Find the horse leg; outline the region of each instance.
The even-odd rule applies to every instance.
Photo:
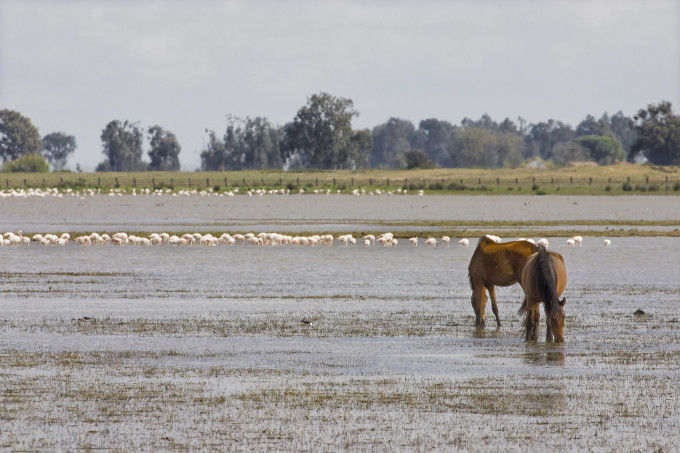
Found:
[[[552,342],[554,341],[554,337],[551,326],[549,317],[546,314],[546,342]]]
[[[496,300],[495,290],[495,286],[491,285],[490,284],[487,288],[492,304],[492,309],[497,321],[497,327],[501,327],[501,323],[499,315],[499,311]]]
[[[485,325],[485,315],[486,295],[485,288],[483,284],[473,285],[473,293],[471,298],[471,302],[475,313],[475,325],[480,326]]]
[[[533,317],[532,339],[532,341],[537,341],[538,339],[538,331],[540,319],[540,315],[539,304],[534,302]]]
[[[525,321],[526,341],[537,341],[538,326],[540,319],[540,313],[538,309],[538,305],[535,301],[527,299],[526,304],[526,316]]]

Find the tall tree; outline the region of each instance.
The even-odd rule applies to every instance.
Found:
[[[410,121],[397,118],[390,118],[385,124],[379,125],[374,127],[372,133],[373,142],[370,155],[370,162],[372,167],[395,168],[403,168],[406,166],[405,153],[410,150],[415,148],[414,143],[417,139],[416,129]]]
[[[672,110],[672,103],[665,101],[657,105],[651,104],[645,109],[641,109],[635,117],[635,126],[637,137],[631,149],[631,158],[641,153],[648,158],[650,162],[659,165],[675,165],[680,164],[680,117],[674,114]]]
[[[97,166],[96,171],[119,171],[123,172],[132,171],[142,171],[146,169],[146,165],[141,159],[143,150],[142,149],[143,135],[139,127],[134,123],[126,121],[122,124],[117,119],[108,123],[102,132],[101,137],[103,145],[103,152],[107,158]]]
[[[201,162],[201,169],[205,171],[223,171],[225,168],[225,143],[219,139],[213,130],[205,130],[208,134],[208,142],[205,148],[200,152]]]
[[[635,125],[633,119],[625,116],[622,111],[619,111],[610,118],[610,126],[613,134],[618,139],[626,153],[629,154],[636,137]]]
[[[425,152],[430,159],[440,167],[451,167],[452,163],[450,155],[451,153],[451,145],[455,132],[456,128],[449,122],[432,118],[421,121],[418,128],[423,131],[425,135],[425,139],[424,148]]]
[[[174,134],[157,125],[149,128],[148,132],[150,143],[150,149],[148,152],[150,162],[147,168],[152,171],[176,171],[180,169],[180,165],[178,156],[181,150],[181,148]]]
[[[322,92],[309,97],[306,105],[299,109],[292,123],[285,128],[286,136],[283,151],[286,158],[299,155],[306,159],[312,167],[328,169],[347,168],[355,167],[356,163],[352,157],[356,151],[352,148],[355,143],[352,139],[354,135],[351,125],[351,120],[359,113],[354,109],[352,100],[348,98],[337,97]]]
[[[530,130],[528,137],[528,144],[532,150],[531,154],[538,156],[544,159],[550,159],[552,149],[557,143],[564,142],[570,142],[574,136],[574,132],[570,125],[550,119],[546,122],[543,122],[533,125]]]
[[[74,136],[66,134],[62,132],[53,132],[43,137],[41,154],[45,157],[55,170],[62,169],[66,164],[68,157],[76,148],[76,141]]]
[[[209,141],[207,146],[201,154],[203,170],[228,170],[261,169],[270,168],[279,169],[283,167],[281,155],[282,130],[270,124],[268,120],[262,117],[241,119],[229,115],[229,122],[223,140],[219,139],[213,131],[209,131]]]
[[[0,158],[6,161],[11,161],[23,155],[36,153],[40,150],[41,144],[41,139],[37,129],[32,123],[30,119],[13,110],[4,109],[0,111]]]

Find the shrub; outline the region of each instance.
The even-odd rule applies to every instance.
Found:
[[[26,154],[12,161],[4,162],[2,169],[3,172],[19,172],[42,173],[49,172],[49,165],[45,159],[45,158],[37,154]]]
[[[440,182],[436,182],[429,184],[428,189],[431,190],[443,190],[444,188],[442,183]]]
[[[466,189],[466,187],[465,185],[454,182],[453,182],[449,184],[448,183],[447,189],[453,191],[462,191]]]
[[[605,191],[608,192],[612,191],[611,190],[611,186],[609,185],[608,185],[605,187]]]
[[[680,182],[676,182],[673,186],[673,191],[680,191]]]
[[[531,189],[535,191],[539,189],[539,186],[537,184],[533,184]]]
[[[627,182],[622,184],[622,190],[626,192],[634,190],[633,189],[633,187]]]

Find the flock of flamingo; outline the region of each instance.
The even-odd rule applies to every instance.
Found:
[[[256,235],[252,233],[230,235],[226,233],[216,237],[209,233],[204,234],[198,233],[178,235],[172,235],[168,233],[152,233],[147,237],[121,232],[110,235],[105,233],[101,234],[95,232],[88,235],[76,236],[72,241],[83,246],[111,244],[116,246],[137,245],[149,246],[156,245],[190,246],[195,245],[213,246],[224,245],[247,244],[265,246],[281,246],[286,245],[309,246],[334,246],[336,239],[342,246],[355,246],[358,240],[366,247],[376,246],[391,247],[398,245],[398,239],[390,232],[379,235],[368,234],[360,238],[356,238],[351,234],[346,234],[335,237],[330,234],[306,236],[295,236],[280,234],[275,232],[267,233],[263,232]],[[60,235],[50,234],[36,234],[32,236],[24,236],[22,230],[17,233],[7,232],[0,236],[0,246],[11,246],[28,245],[33,242],[46,246],[67,246],[71,240],[71,236],[67,232]],[[450,247],[451,237],[444,235],[440,239],[429,237],[423,241],[426,246],[435,248],[441,245],[445,247]],[[574,236],[566,240],[567,245],[574,247],[581,247],[584,239],[580,236]],[[547,238],[535,240],[528,238],[519,238],[535,244],[540,244],[548,248],[550,244]],[[418,247],[420,237],[412,237],[407,240],[414,247]],[[462,238],[457,241],[460,246],[467,247],[470,243],[469,239]],[[501,242],[501,238],[493,235],[487,235],[494,241]],[[604,239],[603,246],[611,246],[611,240]]]
[[[38,188],[0,190],[0,198],[37,198],[54,197],[58,198],[69,197],[90,197],[100,195],[112,197],[127,195],[134,196],[170,196],[174,197],[193,196],[211,196],[234,197],[241,193],[238,186],[231,190],[215,191],[211,188],[198,190],[198,189],[189,190],[181,189],[176,192],[170,189],[164,189],[134,188],[129,192],[123,189],[115,189],[105,190],[88,188],[90,189],[75,190],[68,188],[61,191],[57,188],[48,188],[44,189]],[[308,191],[301,188],[296,192],[289,189],[250,189],[241,194],[248,196],[307,194],[324,195],[341,194],[340,189],[334,192],[329,189],[315,189]],[[367,191],[366,189],[354,189],[350,194],[357,196],[408,195],[408,189],[397,188],[393,191],[376,189]],[[419,190],[416,195],[423,196],[425,191]]]

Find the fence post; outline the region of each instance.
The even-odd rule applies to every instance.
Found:
[[[152,188],[155,189],[155,178],[152,178]],[[172,184],[172,177],[171,179],[171,186]]]
[[[570,176],[570,184],[573,184],[573,177]]]
[[[551,177],[551,184],[554,184],[554,177]]]
[[[27,186],[27,181],[28,180],[24,179],[24,186]]]
[[[136,177],[133,177],[133,186],[136,187]]]
[[[226,189],[227,183],[227,179],[225,176],[224,181],[224,185]]]
[[[369,186],[373,185],[372,184],[372,178],[369,178]]]
[[[351,181],[351,185],[353,188],[354,184],[354,179],[352,176]]]
[[[481,178],[478,178],[478,185],[481,185]]]
[[[500,181],[499,178],[496,178],[497,185],[500,185]]]
[[[188,183],[189,187],[192,187],[191,178],[188,178]]]
[[[649,176],[647,175],[645,175],[645,181],[647,185],[649,182]]]
[[[206,188],[209,188],[210,185],[209,178],[206,178]]]
[[[390,181],[388,177],[386,180],[386,185],[389,186],[390,185]]]
[[[589,184],[592,184],[592,177],[590,177],[589,180]]]

